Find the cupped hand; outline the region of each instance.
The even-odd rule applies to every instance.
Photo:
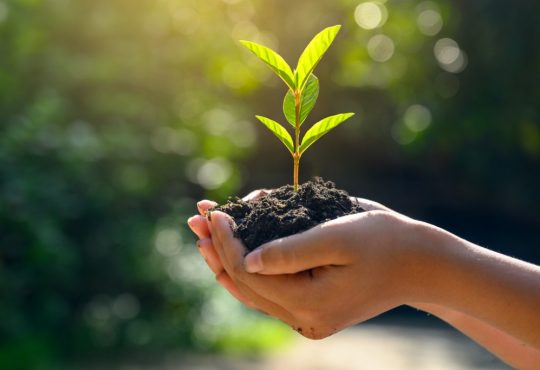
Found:
[[[212,212],[212,222],[205,227],[211,229],[212,243],[204,241],[202,251],[213,271],[223,277],[221,282],[230,292],[247,305],[266,312],[283,320],[307,337],[314,338],[324,337],[352,324],[362,321],[401,304],[399,284],[394,284],[403,270],[402,260],[399,256],[403,243],[396,242],[403,228],[410,227],[412,220],[400,215],[377,203],[362,199],[356,199],[368,212],[344,217],[325,223],[305,232],[265,244],[244,259],[245,249],[241,242],[233,237],[228,216],[219,212]],[[198,204],[203,214],[207,205],[211,205],[205,201]],[[210,235],[203,232],[205,239]]]
[[[399,304],[405,303],[440,317],[516,368],[536,369],[540,356],[535,318],[538,299],[538,286],[531,277],[540,275],[539,267],[481,248],[433,226],[409,219],[375,202],[364,199],[354,198],[367,212],[336,219],[299,234],[267,243],[244,257],[245,249],[241,242],[233,237],[230,217],[220,212],[214,212],[211,223],[201,216],[217,204],[202,200],[198,205],[201,215],[190,218],[189,223],[192,229],[201,239],[198,243],[201,252],[221,284],[237,298],[248,306],[265,312],[282,320],[307,337],[315,339],[327,336],[351,324],[365,320]],[[517,303],[509,306],[500,297],[514,296]],[[254,198],[267,195],[257,190],[249,195]],[[483,274],[478,274],[478,268],[483,268]]]
[[[285,315],[277,310],[262,308],[272,315],[283,319],[309,338],[322,338],[353,324],[361,322],[404,303],[409,294],[407,284],[402,284],[411,260],[403,251],[404,243],[398,239],[413,222],[392,212],[375,210],[343,217],[325,223],[299,234],[267,243],[258,248],[244,259],[246,250],[242,243],[233,237],[229,217],[220,211],[212,213],[212,239],[223,266],[239,291],[249,299],[262,307],[260,297],[283,308]]]

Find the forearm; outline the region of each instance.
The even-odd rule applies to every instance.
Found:
[[[466,335],[511,366],[515,368],[526,370],[531,369],[536,369],[540,361],[540,351],[525,344],[521,341],[494,327],[480,320],[457,311],[452,310],[438,305],[423,303],[414,303],[412,306],[438,317]]]
[[[423,224],[423,242],[419,249],[419,262],[417,267],[413,268],[411,277],[418,288],[410,294],[416,296],[418,302],[433,304],[448,308],[479,320],[511,336],[530,347],[540,349],[540,275],[540,267],[511,258],[477,246],[438,228]]]

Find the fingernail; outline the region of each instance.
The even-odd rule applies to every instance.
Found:
[[[189,226],[193,226],[193,222],[196,217],[197,219],[197,216],[193,216],[189,218],[188,218],[187,222]]]
[[[256,249],[256,250],[248,254],[245,258],[245,268],[247,272],[251,273],[255,273],[259,272],[263,270],[262,253],[260,249]]]
[[[197,208],[200,213],[202,209],[201,206],[202,201],[198,201],[200,202],[197,202]]]

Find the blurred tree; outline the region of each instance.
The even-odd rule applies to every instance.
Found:
[[[240,59],[240,53],[227,35],[230,22],[220,19],[226,4],[219,3],[195,5],[185,1],[106,1],[16,0],[0,3],[0,117],[0,247],[0,315],[0,367],[9,369],[40,367],[60,356],[135,347],[162,350],[171,346],[191,346],[198,343],[193,331],[200,319],[203,303],[212,292],[206,271],[184,229],[178,231],[178,224],[194,210],[194,203],[205,188],[211,196],[221,199],[234,191],[240,181],[234,160],[244,155],[255,139],[250,123],[235,118],[244,108],[235,101],[258,83],[248,73],[225,86],[221,77],[228,62]]]

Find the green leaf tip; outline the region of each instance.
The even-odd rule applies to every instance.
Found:
[[[313,38],[302,53],[298,61],[297,67],[295,71],[295,77],[296,87],[301,92],[309,77],[325,53],[333,42],[338,33],[341,28],[341,25],[335,25],[324,29]]]
[[[307,131],[302,140],[299,150],[300,154],[304,152],[315,142],[331,130],[346,120],[354,115],[354,113],[344,113],[340,114],[334,115],[325,118],[315,124]]]
[[[263,45],[258,44],[254,42],[243,40],[239,40],[240,43],[258,57],[262,61],[270,67],[285,83],[292,91],[296,87],[294,74],[288,63],[275,51]]]
[[[282,125],[275,121],[264,116],[256,115],[255,117],[260,121],[287,147],[291,154],[294,153],[294,147],[293,140],[291,136],[285,129]]]

